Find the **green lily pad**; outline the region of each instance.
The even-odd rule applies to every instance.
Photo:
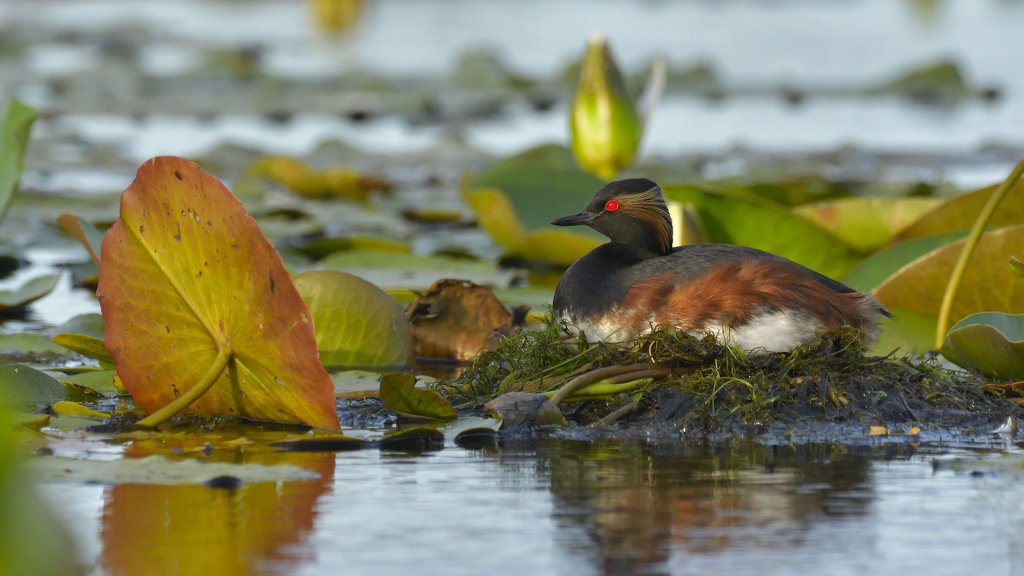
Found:
[[[541,146],[495,162],[471,179],[468,185],[474,188],[496,188],[505,193],[515,209],[520,221],[526,229],[538,229],[549,226],[550,221],[561,216],[578,212],[584,207],[596,191],[605,184],[602,180],[582,170],[578,165],[569,149],[564,146],[552,144]],[[601,236],[593,232],[595,239]]]
[[[3,117],[0,121],[0,221],[5,216],[19,183],[22,171],[25,151],[27,147],[32,125],[37,116],[35,110],[16,100],[11,100],[7,105]]]
[[[356,398],[379,397],[379,384],[381,373],[363,370],[345,370],[339,372],[335,372],[331,374],[336,396],[340,398]]]
[[[413,359],[413,344],[408,322],[401,304],[376,286],[354,275],[336,271],[311,271],[295,276],[294,282],[300,294],[307,304],[314,319],[314,331],[321,360],[326,366],[365,367],[391,367],[407,365]]]
[[[941,201],[937,199],[931,198],[909,197],[911,198],[847,198],[796,207],[793,211],[828,230],[853,250],[860,253],[870,253],[882,247],[897,233]]]
[[[457,413],[450,403],[436,391],[417,388],[415,376],[401,373],[392,373],[384,376],[380,383],[380,400],[386,408],[402,416],[445,421],[453,420],[457,417]]]
[[[1008,314],[996,312],[984,312],[967,316],[955,325],[947,334],[941,350],[942,355],[952,362],[962,367],[982,374],[988,377],[1003,380],[1017,380],[1024,379],[1024,314]]]
[[[918,258],[942,246],[949,244],[966,236],[966,230],[947,234],[917,238],[898,243],[873,254],[861,262],[842,278],[842,282],[855,289],[866,292],[872,290],[903,267]]]
[[[47,336],[35,333],[16,333],[14,334],[0,334],[0,353],[7,354],[42,355],[65,355],[69,353],[69,349],[54,342]]]
[[[20,309],[37,300],[49,294],[56,287],[60,277],[59,275],[46,275],[31,279],[17,289],[12,291],[6,290],[0,290],[0,310],[5,310]]]
[[[950,316],[951,322],[956,322],[973,313],[997,310],[1012,313],[1024,313],[1024,286],[1006,264],[1008,258],[1024,244],[1024,224],[986,232],[981,236],[975,252],[966,269],[961,286],[953,303]],[[885,306],[904,309],[937,317],[947,283],[964,244],[962,240],[934,250],[903,267],[874,290],[875,297]]]
[[[1011,270],[1019,276],[1024,277],[1024,261],[1014,256],[1011,256],[1010,261]]]
[[[0,391],[5,403],[10,409],[18,411],[35,411],[50,405],[67,397],[67,389],[55,379],[44,373],[24,365],[16,364],[0,365]]]
[[[872,355],[883,356],[897,350],[902,354],[922,354],[933,349],[937,320],[934,316],[903,309],[888,309],[893,315],[894,319],[884,319],[881,324],[878,338],[868,353]]]
[[[52,339],[53,344],[62,348],[74,351],[87,357],[92,358],[100,362],[101,366],[109,367],[113,367],[114,362],[107,349],[104,340],[83,334],[74,334],[62,333],[54,336]]]
[[[454,278],[470,280],[478,284],[504,286],[510,284],[513,274],[502,270],[492,263],[435,255],[425,255],[370,251],[351,251],[332,254],[317,264],[318,269],[336,270],[353,274],[385,289],[398,288],[426,289],[439,279]]]
[[[819,226],[783,208],[767,203],[758,203],[713,192],[694,186],[671,185],[662,187],[666,198],[684,203],[690,203],[696,208],[710,242],[736,244],[753,247],[783,256],[828,276],[835,278],[840,277],[854,266],[858,259],[833,235]]]
[[[116,375],[116,371],[112,369],[105,370],[91,370],[76,374],[70,375],[61,374],[55,377],[58,381],[72,389],[77,389],[95,395],[106,397],[110,397],[117,396],[120,392],[114,384],[114,379]]]
[[[70,333],[88,335],[102,340],[104,336],[103,318],[101,314],[95,313],[78,314],[47,332],[50,334]]]
[[[948,233],[971,228],[990,197],[999,186],[993,185],[951,199],[933,208],[903,230],[894,238],[897,242],[909,239]],[[1009,191],[993,214],[989,222],[990,229],[1020,224],[1024,221],[1024,181],[1017,181]]]

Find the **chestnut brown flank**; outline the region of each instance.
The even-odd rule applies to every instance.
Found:
[[[632,287],[620,307],[617,320],[624,325],[642,329],[651,323],[683,330],[699,330],[712,323],[735,327],[750,321],[752,317],[764,311],[786,309],[801,311],[820,319],[826,331],[845,324],[864,330],[870,338],[876,329],[878,313],[870,299],[856,292],[843,293],[835,291],[788,262],[773,260],[742,260],[726,263],[687,283],[676,285],[670,272],[662,273]]]

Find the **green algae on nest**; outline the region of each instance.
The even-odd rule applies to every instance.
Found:
[[[711,336],[702,337],[659,330],[626,344],[590,343],[564,326],[549,322],[540,329],[523,331],[503,339],[494,347],[481,353],[467,370],[454,379],[440,385],[441,391],[460,408],[480,409],[484,403],[506,392],[552,392],[579,375],[602,367],[643,363],[671,369],[669,377],[639,384],[635,389],[573,404],[563,409],[570,422],[586,425],[611,418],[626,428],[667,427],[707,434],[730,429],[760,431],[773,424],[862,422],[868,424],[916,423],[947,427],[977,416],[1004,416],[1021,409],[979,390],[982,381],[965,373],[943,369],[936,360],[891,354],[880,358],[862,354],[863,335],[853,328],[841,328],[787,354],[748,355],[738,348],[722,346]]]

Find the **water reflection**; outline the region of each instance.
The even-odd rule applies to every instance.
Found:
[[[318,480],[303,482],[269,482],[247,483],[233,489],[215,489],[200,485],[122,484],[105,489],[102,515],[102,563],[112,575],[201,574],[234,575],[291,573],[308,558],[308,547],[302,546],[313,530],[317,501],[332,490],[336,455],[332,453],[282,453],[258,452],[244,455],[240,453],[214,454],[209,460],[275,465],[290,464],[305,467],[321,474]]]
[[[728,548],[794,548],[807,534],[809,525],[822,520],[867,515],[874,495],[871,484],[871,450],[826,445],[766,446],[743,444],[655,447],[644,444],[597,444],[563,441],[546,441],[535,447],[539,468],[547,475],[554,498],[553,513],[567,554],[592,556],[593,564],[600,574],[669,573],[692,556],[720,552]]]

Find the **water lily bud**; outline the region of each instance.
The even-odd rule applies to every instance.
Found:
[[[638,150],[643,130],[642,122],[636,106],[627,89],[621,73],[603,36],[595,35],[590,39],[581,68],[580,79],[574,99],[570,119],[573,152],[578,162],[587,170],[607,180],[613,179],[620,170],[632,164]]]

